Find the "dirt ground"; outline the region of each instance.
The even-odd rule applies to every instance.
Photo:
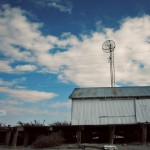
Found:
[[[24,148],[26,147],[18,147],[14,149],[15,148],[0,146],[0,150],[83,150],[81,149],[86,150],[98,150],[99,148],[99,150],[105,145],[101,144],[81,144],[81,146],[80,146],[76,144],[66,144],[68,145],[64,145],[57,147],[50,148],[38,149],[34,149],[30,147]],[[144,145],[146,146],[140,145],[116,145],[118,149],[119,150],[150,150],[150,145]]]

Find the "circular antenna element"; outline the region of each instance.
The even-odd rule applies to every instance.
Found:
[[[115,47],[116,46],[114,41],[112,40],[108,40],[104,42],[102,46],[103,51],[106,53],[110,53],[114,51]]]

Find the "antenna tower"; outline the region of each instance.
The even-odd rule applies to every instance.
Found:
[[[108,40],[103,43],[102,48],[105,53],[109,53],[110,55],[108,59],[109,59],[110,67],[110,71],[111,83],[111,87],[115,87],[115,72],[114,57],[114,52],[115,46],[116,46],[114,41],[110,40]]]

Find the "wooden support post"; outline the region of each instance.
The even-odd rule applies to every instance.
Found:
[[[16,127],[13,134],[12,144],[12,148],[16,148],[18,136],[18,128]]]
[[[24,146],[27,147],[28,145],[28,140],[29,136],[28,133],[25,132],[24,137]]]
[[[109,144],[113,144],[114,143],[114,139],[115,127],[116,126],[112,125],[110,127],[109,140]]]
[[[141,143],[144,145],[146,145],[147,139],[147,125],[146,124],[142,124],[142,134]]]
[[[81,129],[78,129],[77,134],[77,143],[80,144],[81,144],[81,137],[82,133]]]
[[[7,131],[6,135],[5,144],[7,146],[9,146],[10,139],[11,135],[11,131],[9,131],[11,130]]]

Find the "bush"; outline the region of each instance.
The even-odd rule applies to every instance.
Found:
[[[71,124],[65,121],[63,122],[56,121],[58,122],[55,122],[51,124],[48,125],[53,126],[69,126]]]
[[[26,123],[24,123],[20,121],[16,124],[19,124],[17,125],[22,127],[31,126],[46,126],[44,125],[45,121],[44,119],[43,123],[41,123],[38,121],[34,120],[34,122]]]
[[[64,139],[60,132],[55,132],[53,133],[49,134],[51,135],[46,136],[42,136],[38,137],[36,141],[32,143],[33,148],[45,148],[57,146],[61,145],[64,141]]]

